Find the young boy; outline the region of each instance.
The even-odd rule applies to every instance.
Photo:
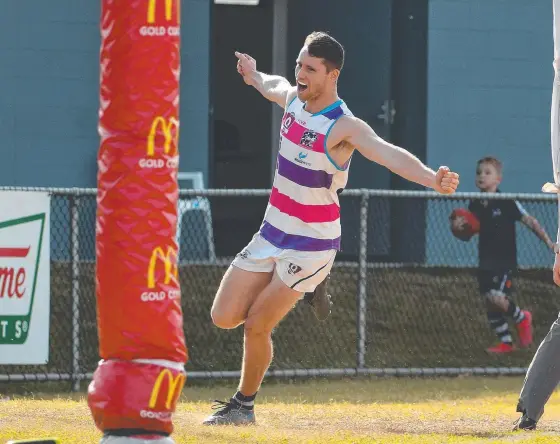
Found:
[[[480,292],[486,299],[488,320],[491,328],[495,331],[500,341],[499,345],[486,349],[490,353],[508,353],[514,350],[512,338],[506,316],[515,322],[521,347],[528,347],[532,342],[532,317],[530,312],[519,308],[511,298],[512,286],[512,274],[517,268],[515,222],[520,221],[529,228],[553,251],[554,244],[536,219],[527,213],[518,201],[490,199],[487,200],[473,200],[468,208],[480,221],[479,242],[479,268],[478,279]],[[498,187],[502,179],[502,163],[494,157],[486,157],[478,161],[475,182],[481,192],[493,193],[500,192]],[[460,230],[465,223],[464,217],[456,217],[452,222],[452,228]]]

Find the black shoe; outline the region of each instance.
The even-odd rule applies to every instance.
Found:
[[[203,421],[203,425],[247,425],[255,423],[255,416],[254,411],[244,408],[232,399],[232,400],[226,402],[222,401],[216,400],[213,408],[217,410],[217,411]]]
[[[524,413],[518,420],[514,422],[514,424],[513,431],[520,430],[535,430],[537,425],[536,421],[527,417]]]
[[[332,301],[331,300],[331,296],[328,292],[328,282],[330,279],[330,273],[316,288],[313,293],[305,293],[304,297],[304,301],[311,306],[315,315],[319,321],[325,321],[329,316],[331,312]]]

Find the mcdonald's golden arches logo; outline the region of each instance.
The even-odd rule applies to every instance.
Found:
[[[164,369],[159,374],[154,384],[148,405],[150,409],[155,409],[160,393],[164,378],[167,378],[168,383],[167,392],[165,399],[165,409],[170,410],[176,403],[182,391],[186,378],[185,373],[179,372],[175,377],[170,369]]]
[[[160,128],[164,138],[163,151],[166,154],[177,154],[175,153],[171,153],[172,143],[175,142],[175,151],[177,150],[178,139],[179,135],[179,121],[173,117],[167,119],[161,116],[157,116],[152,122],[147,140],[147,156],[154,156],[156,149],[156,137],[158,133],[158,129]],[[175,129],[175,137],[173,134],[173,129]]]
[[[148,24],[154,24],[156,20],[156,12],[158,4],[164,3],[165,11],[165,17],[166,21],[171,21],[173,17],[173,4],[177,5],[175,7],[177,19],[177,23],[180,23],[180,4],[181,0],[148,0],[148,4],[147,19]]]
[[[147,281],[147,285],[149,289],[155,288],[156,280],[156,267],[158,262],[162,262],[164,266],[164,284],[169,284],[172,279],[177,280],[178,271],[177,268],[177,251],[172,247],[168,247],[166,251],[160,247],[156,247],[153,251],[151,255],[148,267]]]
[[[146,24],[140,27],[139,31],[141,36],[146,37],[161,37],[165,36],[180,37],[180,4],[181,0],[147,0],[147,15]]]

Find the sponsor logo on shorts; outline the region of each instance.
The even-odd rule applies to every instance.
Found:
[[[244,250],[237,254],[238,257],[245,260],[251,255],[251,253],[248,249],[244,249]]]
[[[301,271],[302,269],[301,267],[292,263],[289,263],[288,268],[288,273],[291,275],[295,275]]]

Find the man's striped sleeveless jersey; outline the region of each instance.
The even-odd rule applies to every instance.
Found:
[[[306,111],[305,106],[297,97],[286,108],[281,125],[280,144],[272,192],[259,233],[269,242],[279,248],[307,251],[339,250],[341,237],[340,210],[338,194],[346,186],[350,161],[340,166],[336,165],[327,152],[326,141],[334,123],[344,115],[352,115],[344,102],[340,100],[318,113],[313,114]]]

